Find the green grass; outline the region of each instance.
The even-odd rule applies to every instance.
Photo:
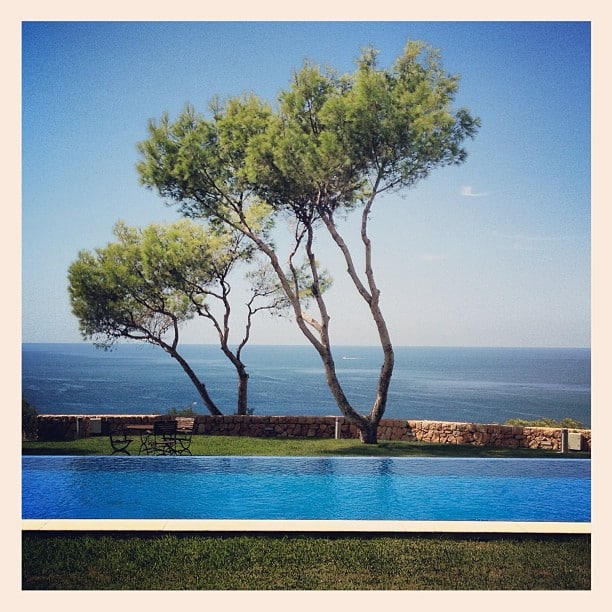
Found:
[[[381,441],[376,445],[364,445],[359,440],[349,439],[289,438],[257,438],[233,436],[206,436],[198,435],[193,438],[191,449],[194,455],[229,456],[233,455],[254,456],[393,456],[401,457],[422,456],[475,457],[590,457],[590,452],[574,452],[563,455],[553,451],[525,449],[510,449],[495,447],[481,447],[469,445],[434,444],[430,443],[394,441]],[[99,436],[64,442],[22,442],[22,454],[73,455],[108,455],[112,450],[107,436]],[[131,444],[133,454],[138,452],[138,440]]]
[[[23,535],[23,589],[32,590],[297,590],[590,590],[590,536],[512,537],[481,539],[477,537],[419,536],[363,536],[275,535],[259,536],[237,535],[224,536],[183,534],[46,534],[27,532]]]

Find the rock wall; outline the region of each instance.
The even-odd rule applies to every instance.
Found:
[[[510,426],[491,424],[457,423],[449,422],[412,421],[407,421],[407,428],[411,430],[415,440],[433,443],[468,444],[479,446],[489,446],[509,448],[519,448],[542,449],[559,451],[562,447],[562,437],[564,431],[578,433],[580,441],[580,450],[591,450],[591,430],[586,430],[534,427]]]
[[[577,434],[572,441],[575,448],[577,439],[580,450],[591,450],[591,430],[563,430],[559,428],[526,427],[485,424],[389,419],[383,419],[379,425],[378,440],[400,440],[447,444],[466,444],[510,448],[526,448],[559,451],[563,446],[563,436],[570,432]],[[342,417],[278,416],[219,416],[199,415],[196,419],[199,434],[260,437],[323,438],[359,438],[358,430]],[[38,440],[72,440],[93,435],[106,435],[117,426],[127,423],[150,423],[161,416],[155,415],[38,415]]]
[[[57,415],[37,415],[37,440],[54,441],[73,440],[90,436],[89,418],[79,416]]]

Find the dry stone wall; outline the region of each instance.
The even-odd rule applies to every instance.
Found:
[[[466,444],[510,448],[519,448],[542,449],[559,451],[562,447],[563,430],[559,428],[508,426],[493,424],[458,423],[450,422],[412,421],[407,421],[407,427],[412,431],[415,440],[433,443]],[[580,441],[580,450],[591,450],[591,431],[573,429],[564,431],[578,433]]]
[[[557,428],[510,426],[501,425],[392,419],[383,419],[379,425],[378,440],[399,440],[446,444],[464,444],[510,448],[524,448],[560,451],[567,442],[562,439],[568,432],[576,434],[573,439],[574,451],[577,439],[580,450],[591,450],[591,430],[564,430]],[[220,416],[198,415],[196,419],[198,433],[208,435],[246,436],[255,437],[322,438],[359,438],[359,430],[342,417],[280,416],[248,416],[236,415]],[[105,435],[122,424],[131,423],[150,423],[161,416],[153,415],[38,415],[38,440],[72,440],[93,435]]]

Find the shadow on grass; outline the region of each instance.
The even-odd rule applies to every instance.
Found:
[[[22,455],[68,455],[72,456],[77,455],[83,456],[104,455],[111,455],[112,449],[106,437],[100,437],[96,438],[87,438],[70,441],[46,441],[22,442]]]
[[[590,458],[590,452],[576,452],[569,454],[562,454],[554,451],[535,449],[515,449],[488,447],[481,447],[470,445],[415,443],[405,443],[399,444],[391,442],[379,441],[377,445],[353,446],[349,448],[339,448],[327,451],[322,450],[321,454],[337,456],[382,456],[409,457],[426,456],[449,457],[459,458],[464,457],[507,458],[512,457],[539,458]]]
[[[54,455],[60,456],[71,455],[89,456],[100,455],[101,453],[95,450],[68,448],[64,447],[60,448],[51,448],[47,447],[35,448],[30,447],[22,450],[22,455],[43,455],[47,456]],[[107,455],[111,453],[103,453]]]

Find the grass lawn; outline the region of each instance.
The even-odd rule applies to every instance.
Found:
[[[107,533],[25,531],[22,537],[22,586],[24,590],[451,590],[589,590],[591,578],[591,536],[440,534],[434,535],[412,534],[221,534],[121,532]],[[358,440],[259,438],[216,436],[195,436],[192,445],[193,455],[351,456],[548,457],[590,457],[590,453],[560,454],[548,451],[385,441],[374,446],[361,444]],[[107,437],[95,437],[69,442],[23,442],[22,454],[49,455],[108,455],[112,451]]]
[[[562,457],[581,458],[590,457],[590,452],[574,452],[562,455],[554,451],[526,449],[512,449],[493,447],[481,447],[469,445],[435,444],[419,442],[381,441],[376,445],[365,445],[355,439],[281,438],[257,438],[234,436],[210,436],[198,435],[193,437],[191,449],[194,455],[229,456],[233,455],[252,456],[367,456],[384,457],[393,456],[400,457],[423,456],[474,457]],[[109,455],[112,450],[107,436],[99,436],[64,442],[22,442],[22,454],[71,455]],[[138,440],[132,443],[133,453],[138,453]]]
[[[590,590],[590,536],[504,537],[493,538],[434,536],[275,535],[119,534],[57,533],[25,532],[23,536],[23,589],[32,590],[343,590]]]

